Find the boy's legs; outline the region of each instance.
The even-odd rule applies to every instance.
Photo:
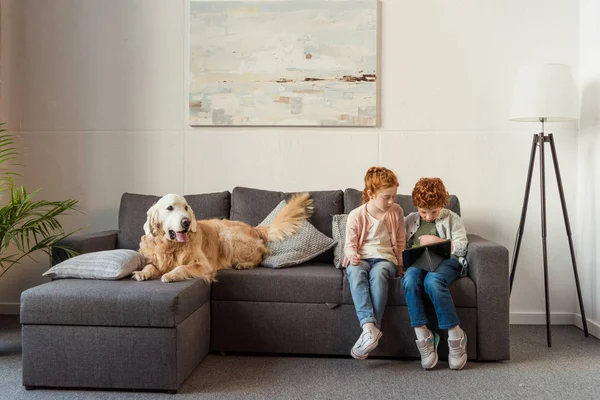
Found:
[[[369,275],[369,284],[375,319],[375,325],[381,330],[381,324],[388,298],[388,294],[389,280],[395,276],[397,272],[397,267],[389,261],[384,259],[374,259]]]
[[[427,275],[427,271],[412,266],[407,269],[402,281],[403,288],[411,322],[411,326],[414,328],[417,335],[416,345],[421,355],[421,364],[424,369],[434,368],[438,360],[437,349],[439,342],[439,334],[429,331],[426,326],[428,322],[423,303],[424,281]]]
[[[430,298],[434,306],[438,321],[438,325],[440,329],[449,329],[460,324],[456,311],[449,289],[450,284],[460,277],[462,266],[455,258],[450,258],[443,261],[434,272],[428,272],[424,280],[424,289]]]
[[[432,301],[437,315],[439,328],[444,329],[449,329],[449,352],[448,361],[451,369],[462,369],[467,361],[466,346],[467,341],[466,334],[459,328],[459,321],[453,301],[448,286],[455,280],[460,277],[462,266],[455,258],[450,258],[442,262],[438,267],[435,272],[428,273],[424,282],[424,288]]]
[[[408,309],[412,327],[417,327],[425,325],[428,323],[427,316],[426,316],[422,297],[424,292],[424,281],[427,271],[412,266],[407,269],[403,278],[402,279],[402,285]]]

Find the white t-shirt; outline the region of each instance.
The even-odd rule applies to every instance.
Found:
[[[361,259],[370,258],[380,258],[388,260],[397,266],[398,262],[394,253],[389,233],[385,224],[382,220],[378,220],[369,214],[367,212],[370,222],[373,224],[363,242],[361,247],[358,251]]]

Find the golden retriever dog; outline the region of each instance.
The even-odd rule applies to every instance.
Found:
[[[231,268],[238,269],[249,269],[258,266],[268,252],[266,241],[280,241],[296,233],[301,223],[311,216],[313,209],[313,202],[307,193],[294,195],[276,216],[272,224],[268,226],[253,227],[243,222],[217,219],[197,221],[192,210],[183,196],[172,194],[165,195],[148,210],[144,228],[145,234],[141,239],[139,252],[146,258],[148,264],[141,270],[133,273],[133,279],[140,281],[154,279],[160,277],[163,282],[171,282],[194,278],[201,278],[207,281],[214,281],[218,270]]]

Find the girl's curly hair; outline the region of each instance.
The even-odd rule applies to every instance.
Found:
[[[370,167],[367,172],[364,179],[365,187],[362,193],[362,204],[369,202],[368,190],[372,193],[377,193],[378,191],[392,187],[399,186],[398,180],[396,174],[392,171],[384,167]]]
[[[433,209],[440,207],[445,207],[448,203],[449,199],[449,195],[444,185],[443,181],[439,178],[421,178],[416,184],[413,190],[412,195],[413,202],[416,207],[421,208]]]

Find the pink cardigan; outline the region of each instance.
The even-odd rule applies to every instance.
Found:
[[[344,258],[343,267],[349,266],[349,256],[353,254],[357,254],[369,230],[373,224],[368,217],[367,208],[367,204],[364,204],[350,212],[347,219]],[[404,224],[404,214],[403,210],[398,204],[394,203],[385,215],[383,221],[387,228],[389,233],[394,253],[399,264],[399,271],[402,266],[402,252],[406,247],[406,236]]]

